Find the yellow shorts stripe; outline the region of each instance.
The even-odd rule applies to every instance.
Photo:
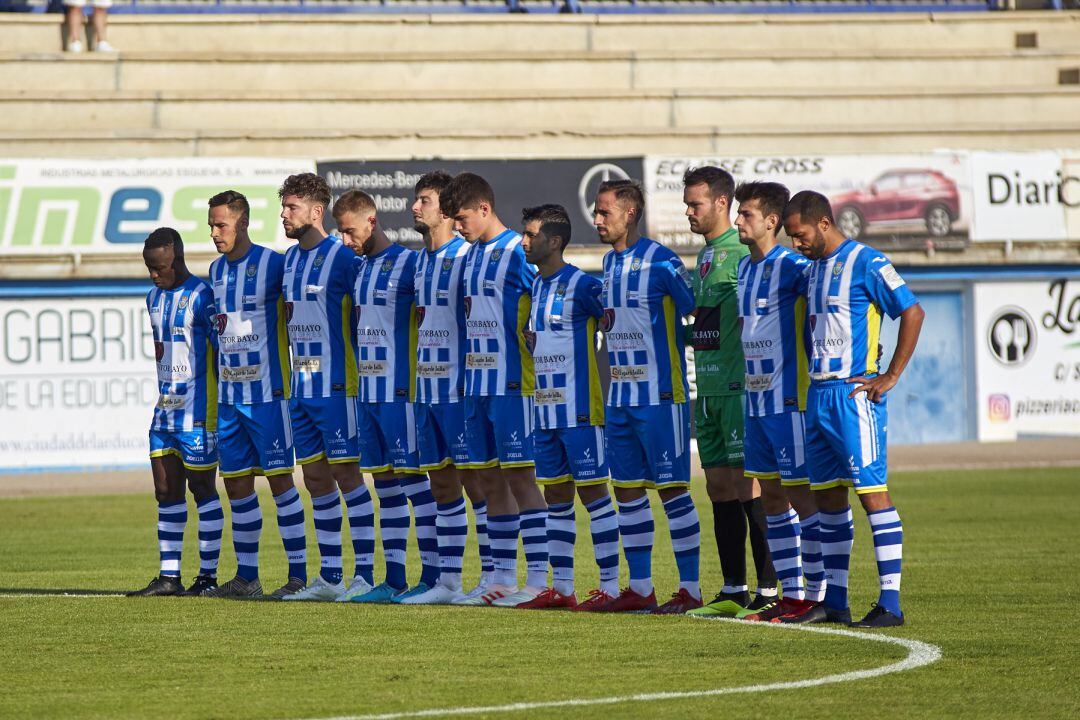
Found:
[[[762,480],[776,480],[781,479],[780,472],[764,472],[744,471],[744,475],[746,478]]]
[[[793,478],[785,479],[781,478],[781,485],[784,487],[790,487],[807,486],[811,484],[808,478]]]
[[[317,454],[303,458],[297,458],[296,464],[302,465],[310,464],[327,458],[325,452],[319,452]]]

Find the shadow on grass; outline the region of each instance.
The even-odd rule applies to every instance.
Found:
[[[63,596],[68,595],[91,596],[107,596],[122,595],[127,591],[123,590],[95,589],[69,588],[62,589],[52,588],[16,588],[0,587],[0,595],[50,595]]]

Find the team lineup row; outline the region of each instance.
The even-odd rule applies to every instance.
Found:
[[[187,271],[180,235],[164,227],[147,236],[143,255],[155,287],[146,298],[154,334],[160,392],[149,436],[158,512],[160,575],[135,595],[262,596],[258,565],[262,518],[255,492],[255,475],[266,476],[276,503],[278,526],[289,564],[288,581],[268,596],[288,600],[488,605],[612,612],[690,613],[787,622],[849,622],[847,575],[854,530],[848,490],[854,487],[871,523],[882,591],[860,627],[886,627],[903,623],[899,600],[903,528],[886,486],[886,398],[914,351],[923,317],[916,298],[884,255],[842,235],[823,195],[764,182],[740,184],[721,168],[701,167],[686,172],[684,196],[690,228],[707,240],[691,274],[675,253],[638,233],[644,195],[635,181],[605,181],[595,199],[594,227],[606,245],[602,282],[564,261],[572,227],[565,208],[545,204],[523,210],[521,235],[500,222],[491,185],[475,174],[428,173],[415,185],[414,220],[426,246],[419,253],[390,242],[379,227],[373,198],[355,189],[333,202],[327,183],[314,173],[289,176],[279,190],[285,233],[298,242],[283,255],[250,243],[245,196],[229,190],[210,198],[208,221],[219,256],[206,283]],[[689,494],[691,424],[684,347],[694,347],[698,395],[694,415],[724,582],[713,601],[704,605],[699,582],[700,519]],[[658,606],[651,576],[654,523],[647,489],[656,489],[667,517],[680,583],[670,600]],[[579,603],[574,588],[575,493],[587,509],[600,585]],[[179,580],[187,486],[198,507],[200,573],[186,590]],[[224,516],[214,483],[219,465],[231,507],[237,577],[219,586],[216,579]],[[309,584],[303,506],[293,480],[294,462],[300,463],[311,503],[322,566]],[[461,576],[468,523],[466,496],[472,504],[482,572],[478,586],[464,593]],[[881,313],[901,320],[890,368],[877,368]],[[373,577],[375,511],[364,473],[372,474],[386,571],[379,585]],[[409,589],[405,569],[406,540],[414,521],[422,566],[419,582]],[[354,577],[347,583],[342,566],[342,524],[346,514],[355,557]],[[751,600],[744,555],[749,536],[759,584]],[[597,356],[606,342],[609,373],[605,400]],[[518,588],[518,535],[527,563],[525,584]],[[630,585],[619,590],[620,540]],[[794,251],[777,242],[781,228],[791,237]],[[331,211],[338,236],[324,230]]]

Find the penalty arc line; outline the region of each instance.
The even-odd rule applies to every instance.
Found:
[[[573,698],[560,700],[516,703],[488,706],[437,708],[389,713],[340,716],[317,720],[396,720],[408,718],[459,716],[487,713],[504,713],[543,709],[608,705],[637,702],[646,702],[799,689],[872,678],[914,669],[932,664],[940,660],[942,653],[938,646],[921,641],[847,630],[788,624],[762,623],[753,626],[855,638],[905,647],[909,654],[898,662],[875,668],[846,672],[812,679],[695,691],[673,691],[593,698]],[[746,625],[745,621],[720,620]]]

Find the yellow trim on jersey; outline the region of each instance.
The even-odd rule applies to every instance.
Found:
[[[867,354],[866,373],[875,373],[879,371],[877,360],[881,321],[882,317],[879,309],[876,304],[872,303],[868,306],[867,315]],[[856,373],[853,367],[853,374],[863,374],[861,373]]]
[[[409,318],[408,353],[409,371],[409,380],[408,397],[410,402],[416,402],[417,390],[417,373],[418,337],[418,328],[416,312],[416,303],[414,302],[410,305]]]
[[[798,296],[795,302],[795,350],[797,369],[797,399],[799,411],[805,412],[807,405],[807,399],[810,382],[809,373],[809,361],[805,339],[806,311],[806,300],[805,296]]]
[[[207,405],[205,422],[204,426],[207,431],[216,432],[218,416],[218,389],[216,369],[217,363],[212,344],[208,338],[206,352],[206,366],[204,376],[207,384],[206,393],[206,399]]]
[[[352,328],[352,312],[353,308],[351,295],[345,294],[342,298],[341,317],[344,348],[346,397],[358,397],[359,379],[356,355],[351,340]]]
[[[677,404],[686,402],[681,361],[678,351],[678,346],[676,334],[676,327],[679,319],[675,309],[674,299],[668,295],[663,298],[664,321],[671,374],[671,380],[673,403]]]
[[[291,374],[290,347],[284,297],[280,295],[277,302],[277,325],[278,355],[282,376],[284,400],[289,400],[291,392]]]
[[[779,472],[759,472],[744,470],[744,476],[749,479],[768,480],[779,480],[781,476],[780,476]]]
[[[521,370],[521,392],[523,396],[532,396],[535,392],[535,374],[532,354],[525,341],[524,332],[528,325],[531,312],[531,296],[526,293],[519,297],[517,314],[516,333]]]
[[[590,346],[588,350],[589,396],[589,402],[590,420],[593,425],[603,425],[605,421],[605,404],[597,364],[595,343],[597,331],[597,322],[596,318],[589,317],[586,324]]]

